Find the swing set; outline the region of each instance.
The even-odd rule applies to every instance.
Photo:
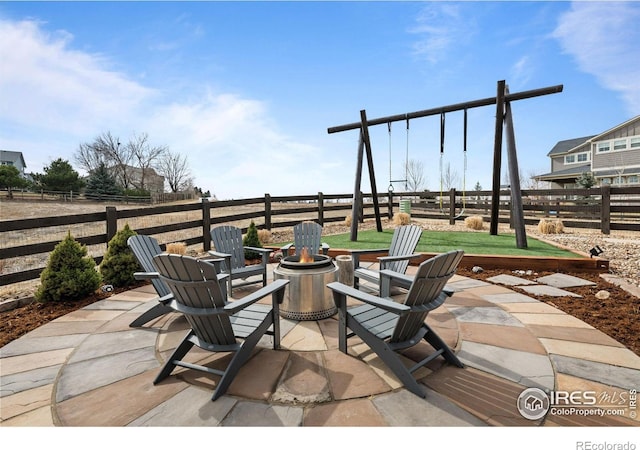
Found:
[[[352,123],[329,128],[329,134],[350,130],[359,129],[358,155],[352,208],[351,241],[357,241],[358,212],[362,206],[362,196],[360,190],[364,155],[366,152],[377,230],[382,233],[382,227],[369,133],[369,127],[387,123],[389,138],[389,197],[391,197],[394,182],[404,182],[407,190],[408,182],[409,120],[440,114],[440,207],[443,212],[444,179],[443,166],[445,143],[445,114],[456,111],[464,111],[463,132],[463,149],[464,161],[462,207],[457,215],[453,214],[454,219],[463,216],[466,206],[467,138],[467,109],[496,104],[496,115],[494,144],[493,179],[491,210],[491,218],[490,235],[497,235],[499,207],[499,197],[503,130],[506,129],[509,170],[511,185],[511,194],[516,234],[516,243],[519,248],[527,248],[523,210],[520,192],[520,183],[510,103],[514,101],[562,92],[563,86],[559,85],[511,94],[504,80],[497,82],[497,96],[425,110],[368,120],[364,109],[360,111],[360,122]],[[406,155],[404,180],[392,180],[391,123],[406,120]],[[452,200],[450,208],[455,208],[455,202]]]

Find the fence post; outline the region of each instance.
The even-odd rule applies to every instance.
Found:
[[[455,225],[455,210],[456,192],[455,188],[451,188],[449,195],[449,202],[450,206],[449,217],[449,224],[451,225]]]
[[[270,194],[266,193],[265,194],[264,198],[265,210],[265,229],[267,230],[271,230],[272,225],[271,216],[271,199]]]
[[[210,208],[211,206],[207,198],[201,198],[202,207],[202,211],[203,245],[203,251],[206,252],[211,250],[211,221]]]
[[[322,227],[324,224],[324,197],[322,192],[318,192],[318,222]]]
[[[114,237],[117,232],[117,212],[116,207],[110,206],[106,206],[106,243],[108,244],[110,240]]]
[[[610,208],[611,198],[610,185],[601,185],[601,233],[609,235],[610,233],[610,224],[611,212]]]

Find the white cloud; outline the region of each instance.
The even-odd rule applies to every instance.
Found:
[[[41,24],[32,21],[12,22],[0,19],[0,59],[2,63],[0,74],[0,140],[12,150],[23,151],[30,171],[39,172],[50,160],[60,157],[71,161],[79,143],[91,141],[98,135],[108,131],[126,141],[131,135],[147,133],[153,145],[166,145],[173,151],[187,154],[197,186],[209,189],[220,198],[238,198],[260,196],[267,192],[274,195],[305,194],[321,191],[335,184],[336,171],[327,171],[322,164],[328,157],[319,149],[300,142],[294,137],[282,132],[270,117],[267,105],[261,101],[221,92],[206,92],[206,87],[190,93],[188,98],[162,99],[166,92],[152,89],[131,80],[128,75],[109,70],[110,60],[98,54],[90,54],[72,49],[73,37],[67,32],[45,33]]]
[[[414,55],[425,59],[433,65],[446,57],[448,51],[454,46],[466,41],[470,33],[470,23],[461,16],[458,5],[434,2],[422,9],[416,20],[416,25],[408,30],[409,33],[417,35],[419,39],[413,46]]]
[[[558,25],[553,33],[553,37],[557,38],[564,51],[574,57],[581,71],[594,75],[605,88],[619,92],[626,104],[631,115],[640,113],[640,48],[640,29],[637,25],[640,21],[640,3],[634,2],[573,2],[570,10],[561,16]]]
[[[103,56],[76,51],[69,48],[74,37],[63,31],[51,35],[44,32],[38,23],[32,21],[12,22],[0,20],[0,59],[3,65],[0,80],[0,118],[14,125],[33,126],[45,130],[63,130],[78,135],[90,131],[94,122],[119,122],[118,117],[152,95],[153,91],[127,79],[124,75],[108,70],[109,62]]]

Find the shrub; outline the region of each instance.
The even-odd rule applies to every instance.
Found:
[[[410,216],[408,213],[400,212],[393,215],[393,223],[397,226],[410,224]]]
[[[177,242],[175,243],[168,243],[166,246],[166,252],[170,254],[184,255],[186,254],[187,246],[185,242]]]
[[[545,219],[541,219],[538,225],[538,231],[542,234],[559,234],[564,232],[564,226],[561,220],[558,219],[554,220]]]
[[[135,271],[143,271],[134,255],[127,245],[128,238],[138,234],[131,229],[127,223],[124,228],[116,233],[113,238],[109,241],[107,250],[100,265],[100,270],[104,282],[117,287],[130,285],[135,283],[136,281],[133,275]]]
[[[247,233],[243,239],[243,245],[246,246],[258,248],[262,248],[262,245],[259,240],[257,227],[252,220],[248,229]],[[249,250],[245,250],[245,258],[249,260],[260,258],[260,254]]]
[[[101,280],[100,274],[96,270],[94,260],[87,253],[86,246],[82,245],[73,238],[69,232],[66,238],[57,245],[49,256],[47,266],[40,275],[41,284],[35,294],[35,298],[41,302],[70,300],[69,301],[81,299],[92,293],[99,287]]]
[[[257,231],[258,235],[259,241],[263,244],[269,243],[271,240],[271,230],[262,229]]]
[[[465,218],[464,222],[467,228],[475,230],[482,230],[484,226],[483,224],[483,220],[482,216],[477,215],[475,216],[470,216],[466,218]]]

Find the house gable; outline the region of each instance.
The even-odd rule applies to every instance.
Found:
[[[0,165],[11,165],[17,168],[23,176],[25,174],[26,164],[22,152],[10,151],[4,150],[0,150]]]

